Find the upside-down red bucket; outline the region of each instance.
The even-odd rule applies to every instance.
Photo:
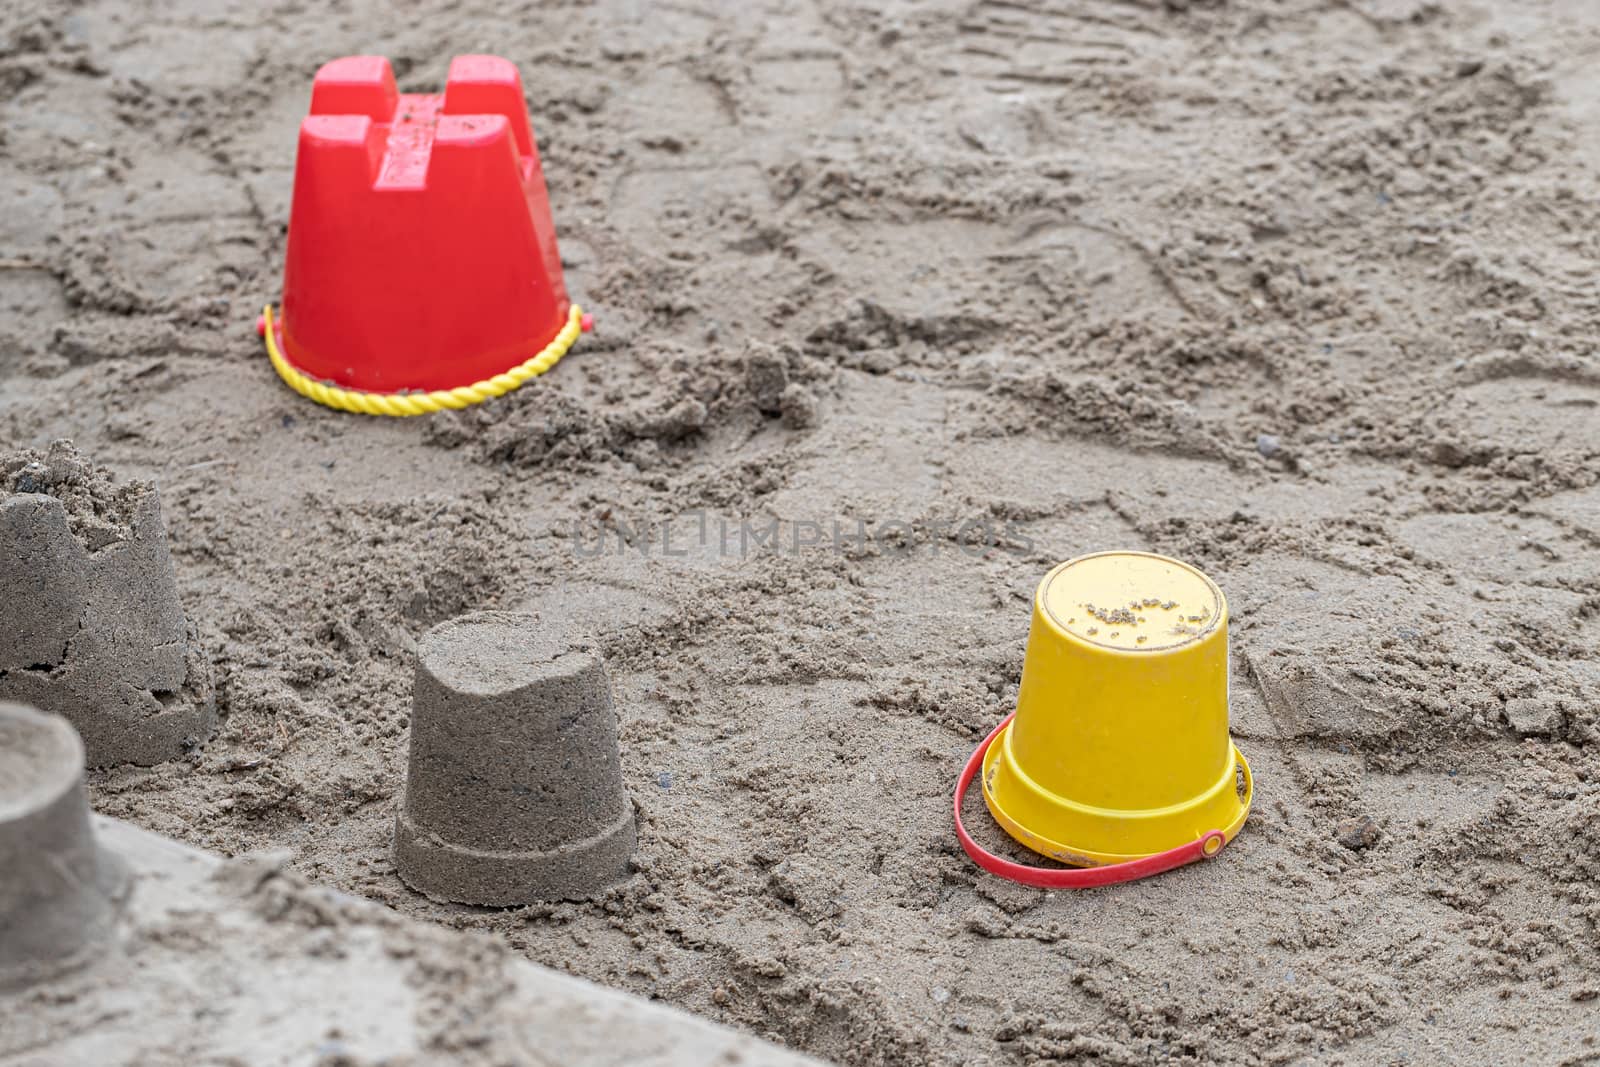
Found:
[[[261,324],[275,368],[297,391],[334,406],[383,414],[415,414],[362,399],[452,393],[437,406],[454,408],[503,392],[553,365],[588,324],[566,291],[548,194],[516,67],[494,56],[456,56],[441,94],[400,94],[387,58],[355,55],[327,63],[314,78],[310,113],[301,124],[289,225],[281,315],[266,311]]]

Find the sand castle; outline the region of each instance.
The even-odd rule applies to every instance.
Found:
[[[81,741],[64,719],[12,703],[0,702],[0,991],[48,978],[93,959],[105,948],[127,893],[128,873],[121,860],[97,846],[83,789],[84,750]]]
[[[400,876],[414,888],[437,900],[484,905],[507,905],[588,896],[626,878],[635,841],[634,811],[622,784],[615,714],[603,662],[591,650],[567,647],[544,634],[535,615],[483,611],[439,625],[421,643],[417,662],[407,786],[396,826],[396,855]]]
[[[0,458],[0,601],[8,606],[0,616],[0,696],[64,715],[81,733],[90,767],[127,762],[148,765],[183,756],[212,733],[214,701],[209,663],[181,609],[155,485],[139,481],[117,484],[64,441],[57,441],[44,453],[24,451]]]

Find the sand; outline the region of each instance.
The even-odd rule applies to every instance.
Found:
[[[491,932],[524,956],[843,1063],[1582,1061],[1600,1053],[1600,363],[1600,197],[1600,10],[1581,0],[1325,0],[509,5],[162,4],[89,0],[0,13],[0,446],[42,448],[62,436],[123,477],[156,480],[183,607],[215,665],[218,734],[186,761],[90,776],[97,810],[220,852],[290,849],[292,873],[446,924]],[[250,326],[279,287],[296,126],[323,58],[386,52],[407,91],[437,87],[452,54],[489,50],[517,61],[528,90],[572,291],[599,323],[554,373],[494,405],[422,421],[375,421],[317,409],[276,382]],[[1118,546],[1156,550],[1201,566],[1226,592],[1232,614],[1234,732],[1258,789],[1250,823],[1221,859],[1129,888],[1054,896],[981,877],[955,845],[946,799],[963,758],[1014,701],[1033,586],[1055,561]],[[417,640],[434,623],[477,609],[524,610],[601,643],[616,691],[625,788],[640,808],[636,875],[600,901],[497,911],[435,905],[402,886],[389,858]],[[1003,847],[975,797],[968,816]]]

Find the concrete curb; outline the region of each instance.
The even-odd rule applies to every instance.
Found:
[[[156,1063],[247,1063],[255,1067],[299,1067],[306,1064],[558,1064],[564,1067],[696,1067],[733,1063],[747,1067],[819,1067],[820,1062],[681,1012],[531,964],[491,937],[410,921],[376,904],[301,882],[283,871],[286,855],[257,855],[225,860],[114,819],[94,820],[102,846],[125,857],[139,882],[116,941],[93,965],[0,997],[0,1063],[91,1063],[112,1067]]]

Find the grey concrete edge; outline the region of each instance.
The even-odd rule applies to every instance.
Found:
[[[821,1062],[678,1010],[532,964],[486,935],[459,932],[401,916],[388,908],[282,874],[285,855],[224,859],[116,819],[94,818],[100,845],[124,858],[137,880],[117,944],[105,957],[74,972],[25,989],[0,994],[0,1063],[25,1067],[48,1063],[145,1064],[175,1062],[247,1062],[256,1065],[338,1062],[481,1063],[525,1062],[573,1067],[739,1064],[745,1067],[814,1067]],[[440,972],[454,975],[448,985],[429,985]],[[197,1025],[196,1008],[203,1006],[207,1025]],[[466,1030],[451,1020],[470,1017]]]

